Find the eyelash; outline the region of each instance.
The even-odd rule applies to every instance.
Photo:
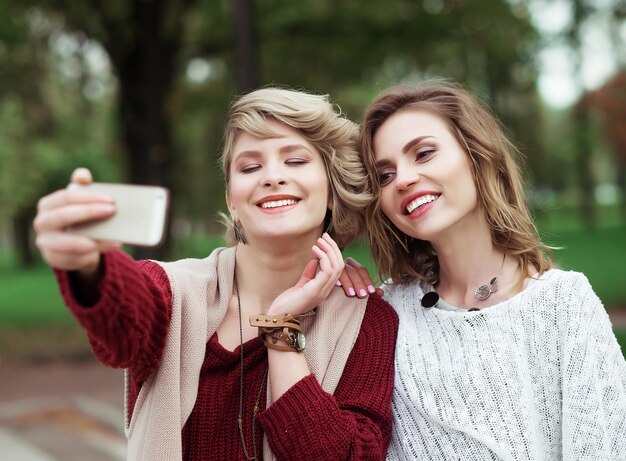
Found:
[[[307,164],[308,160],[301,158],[290,158],[285,161],[285,165],[295,166],[299,166]],[[240,172],[245,174],[249,174],[254,172],[261,168],[261,164],[251,164],[243,166],[240,170]]]
[[[436,148],[428,148],[415,151],[415,163],[421,162],[427,160],[430,156],[436,152]],[[384,187],[390,183],[394,172],[384,170],[378,173],[378,181],[380,186]]]

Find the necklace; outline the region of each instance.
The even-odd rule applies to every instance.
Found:
[[[241,305],[240,296],[235,268],[234,283],[237,296],[240,337],[240,382],[239,405],[239,411],[237,423],[245,458],[250,461],[257,460],[256,437],[256,433],[255,429],[256,423],[256,416],[259,410],[259,405],[263,389],[267,379],[268,373],[268,367],[266,367],[256,399],[252,415],[252,435],[253,455],[250,457],[245,440],[243,428],[243,404],[244,370],[243,332],[242,325]]]
[[[497,276],[493,277],[488,284],[479,285],[474,292],[474,296],[477,301],[483,301],[488,299],[493,293],[497,291],[497,283],[502,274],[506,254],[504,254],[502,260],[500,270]],[[433,290],[425,293],[421,300],[421,305],[426,308],[430,308],[436,305],[440,298],[437,292]],[[478,311],[481,309],[477,307],[472,307],[467,310],[470,311]],[[490,304],[484,307],[489,307]]]

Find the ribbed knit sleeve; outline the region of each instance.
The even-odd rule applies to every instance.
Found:
[[[587,279],[581,274],[576,274],[576,278],[564,295],[570,299],[563,362],[563,459],[609,459],[613,460],[626,459],[626,363],[612,330],[610,320],[600,301],[593,291]]]
[[[279,460],[384,460],[391,433],[391,401],[394,374],[393,361],[398,322],[396,314],[386,302],[370,297],[358,338],[346,364],[343,374],[334,395],[329,394],[323,390],[312,374],[304,378],[293,386],[266,410],[258,415],[257,419],[267,434],[271,449]]]
[[[140,382],[157,368],[165,343],[171,312],[171,293],[167,275],[158,264],[148,261],[137,262],[120,250],[103,255],[103,274],[97,286],[87,295],[77,286],[71,272],[55,270],[56,275],[65,303],[86,331],[93,350],[99,360],[106,365],[111,367],[132,368],[136,381]],[[84,297],[95,302],[91,305],[84,305]]]

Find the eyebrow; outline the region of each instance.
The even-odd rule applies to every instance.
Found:
[[[437,138],[434,136],[429,136],[425,135],[423,136],[419,136],[409,141],[404,145],[402,149],[402,153],[404,154],[408,153],[411,149],[420,144],[423,140],[431,138]],[[382,167],[387,165],[391,163],[388,159],[381,159],[375,163],[375,167]]]
[[[302,144],[292,144],[283,146],[279,150],[279,154],[287,154],[299,150],[303,149],[310,152],[310,149],[306,146]],[[241,152],[236,155],[235,159],[238,159],[248,157],[256,158],[262,155],[260,151],[254,150],[247,150]]]
[[[434,136],[419,136],[406,143],[404,147],[402,148],[402,152],[405,154],[410,151],[413,147],[419,144],[424,140],[430,138],[434,138]]]

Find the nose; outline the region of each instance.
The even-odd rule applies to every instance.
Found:
[[[274,164],[273,162],[265,166],[265,174],[262,180],[264,187],[272,187],[278,185],[285,185],[287,182],[287,177],[281,165],[282,164]]]
[[[412,168],[406,167],[408,166],[397,165],[396,175],[395,180],[395,186],[397,190],[402,191],[409,189],[412,186],[419,181],[420,177],[419,172]]]

